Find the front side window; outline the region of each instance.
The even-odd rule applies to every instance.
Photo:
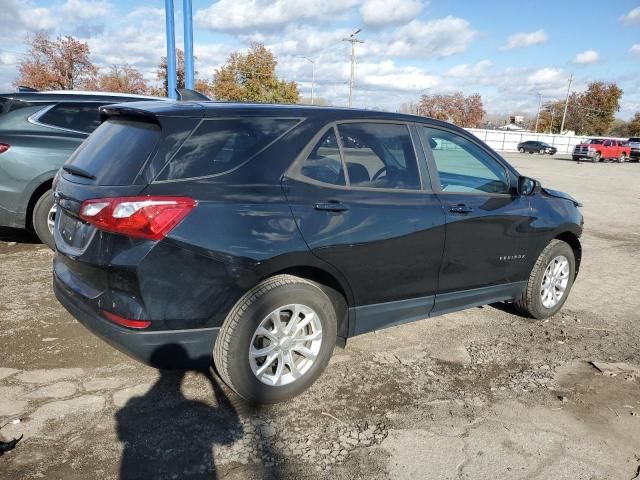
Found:
[[[93,132],[100,124],[100,118],[98,108],[101,104],[79,103],[64,103],[53,106],[38,118],[39,122],[47,125],[88,133]]]
[[[407,126],[400,124],[370,123],[347,123],[338,125],[338,130],[342,147],[342,151],[350,185],[360,187],[395,189],[420,189],[420,179],[418,167],[412,140]]]
[[[204,120],[195,131],[183,144],[179,151],[160,174],[157,180],[174,180],[203,177],[222,174],[231,171],[256,155],[298,123],[297,119],[249,117],[209,120]]]
[[[476,144],[461,136],[446,131],[424,127],[439,174],[441,187],[444,192],[471,193],[494,193],[505,194],[509,192],[509,178],[504,168],[486,152]]]

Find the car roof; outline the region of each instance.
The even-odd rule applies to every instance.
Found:
[[[194,117],[247,116],[271,116],[301,118],[309,117],[326,119],[328,121],[336,121],[354,119],[360,120],[365,119],[424,123],[428,121],[432,125],[441,125],[450,128],[460,129],[446,122],[422,116],[374,110],[339,107],[331,107],[297,104],[247,103],[211,101],[168,101],[166,102],[136,102],[119,105],[111,105],[107,107],[101,107],[101,111],[107,114],[134,114],[157,116],[189,116]]]
[[[26,101],[27,102],[58,102],[62,101],[67,102],[83,102],[94,101],[115,103],[146,100],[147,101],[156,100],[168,100],[165,98],[146,95],[131,94],[114,92],[106,92],[71,90],[59,90],[55,91],[21,92],[0,93],[0,98]]]

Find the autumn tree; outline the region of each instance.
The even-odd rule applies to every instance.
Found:
[[[129,65],[112,65],[107,73],[99,74],[94,90],[114,92],[137,94],[148,94],[149,88],[140,71]]]
[[[450,122],[462,127],[470,128],[479,126],[485,113],[481,96],[477,93],[466,97],[460,91],[450,95],[438,94],[422,96],[417,109],[418,114]]]
[[[263,44],[253,43],[247,53],[235,52],[230,55],[225,65],[216,70],[213,80],[213,89],[214,97],[219,100],[238,101],[249,101],[273,103],[296,103],[299,98],[299,93],[297,83],[292,81],[288,82],[277,77],[275,70],[277,65],[277,61],[273,54]]]
[[[615,137],[622,138],[630,136],[629,131],[629,123],[622,119],[616,118],[612,123],[608,131],[607,130],[607,135]]]
[[[90,52],[88,44],[77,40],[70,36],[60,36],[54,40],[50,39],[48,34],[44,32],[38,32],[32,39],[28,40],[28,50],[23,59],[18,66],[19,77],[13,84],[26,86],[40,90],[57,89],[67,90],[74,89],[81,89],[95,83],[98,71],[89,58]]]
[[[559,133],[561,125],[565,102],[560,100],[551,100],[553,101],[548,101],[543,104],[540,110],[538,118],[538,127],[537,131],[543,133]]]
[[[636,112],[633,118],[629,121],[628,126],[628,132],[629,136],[633,136],[637,137],[640,136],[640,112]]]
[[[161,81],[162,86],[158,89],[153,90],[152,93],[161,96],[167,96],[168,86],[168,66],[167,57],[163,56],[157,70],[156,75],[157,80]],[[185,88],[185,73],[184,52],[180,49],[176,49],[176,88]]]

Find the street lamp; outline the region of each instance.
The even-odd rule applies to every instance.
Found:
[[[299,56],[299,58],[305,59],[311,63],[312,67],[312,71],[311,92],[311,103],[313,106],[314,102],[314,93],[315,73],[315,60],[309,57],[305,56]]]

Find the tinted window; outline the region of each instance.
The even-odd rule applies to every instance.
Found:
[[[95,182],[104,185],[124,185],[132,183],[153,151],[161,135],[159,126],[152,124],[141,122],[117,120],[108,120],[98,127],[93,134],[86,139],[68,160],[67,164],[74,165],[96,177]]]
[[[205,120],[198,126],[196,130],[184,143],[175,157],[160,174],[157,180],[170,180],[203,177],[227,172],[244,163],[294,126],[299,121],[294,119],[264,118],[239,118],[235,119]]]
[[[484,150],[474,143],[461,136],[448,132],[424,127],[425,132],[429,140],[439,175],[442,190],[446,192],[458,192],[509,193],[509,183],[507,174],[504,168]]]
[[[640,142],[640,137],[633,137],[629,139],[629,142],[631,142],[635,143]]]
[[[345,177],[340,152],[335,134],[335,130],[331,128],[322,137],[302,164],[300,173],[308,178],[325,183],[335,185],[345,185]]]
[[[364,187],[398,189],[420,189],[419,173],[413,145],[407,125],[376,123],[347,123],[338,126],[344,160],[350,185]]]
[[[89,133],[93,132],[100,124],[100,120],[98,108],[101,104],[90,104],[85,103],[81,104],[59,104],[52,107],[38,118],[39,122],[44,124],[67,129]]]

